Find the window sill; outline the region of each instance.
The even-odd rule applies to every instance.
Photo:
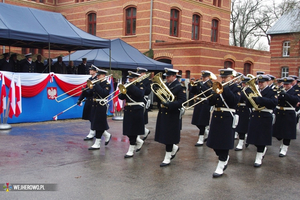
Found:
[[[138,36],[136,35],[124,35],[126,36],[122,36],[122,38],[133,38]]]
[[[180,40],[182,39],[180,37],[170,36],[169,35],[169,39],[173,39]]]

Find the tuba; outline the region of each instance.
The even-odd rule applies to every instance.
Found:
[[[248,74],[247,77],[251,78],[246,84],[248,85],[248,89],[249,87],[252,91],[251,93],[247,94],[245,90],[247,89],[247,87],[243,88],[243,92],[253,107],[254,109],[259,111],[264,109],[266,107],[262,106],[264,107],[259,107],[253,99],[253,97],[261,97],[261,93],[258,90],[255,84],[256,79],[257,78],[250,74]]]
[[[161,77],[162,77],[162,73],[160,72],[154,76],[152,80],[151,89],[156,96],[163,102],[167,102],[167,101],[172,102],[176,99],[175,98],[171,91],[169,89],[162,80]]]

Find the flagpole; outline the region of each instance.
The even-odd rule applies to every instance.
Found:
[[[0,130],[5,130],[13,128],[10,126],[12,125],[7,124],[8,115],[9,111],[9,106],[10,100],[8,97],[8,101],[6,109],[5,116],[3,118],[3,124],[0,124]]]

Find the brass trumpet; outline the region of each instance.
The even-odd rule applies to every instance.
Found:
[[[216,81],[216,82],[213,83],[212,87],[206,90],[190,99],[182,103],[182,107],[187,110],[191,108],[208,99],[214,95],[212,94],[209,95],[209,96],[202,98],[199,97],[212,89],[216,94],[222,94],[224,86],[229,85],[231,85],[235,83],[234,81],[235,81],[241,77],[243,76],[241,75],[237,77],[236,77],[229,81],[222,84],[221,83]],[[197,99],[198,98],[200,98],[200,100],[189,107],[186,107],[190,101],[193,101]]]
[[[87,80],[86,85],[87,87],[82,90],[79,91],[62,99],[58,100],[58,98],[60,98],[65,95],[66,95],[75,90],[79,88],[84,86],[86,84],[81,84],[81,85],[66,92],[61,94],[56,97],[55,96],[55,100],[59,103],[82,92],[83,91],[84,91],[91,88],[95,83],[100,82],[113,75],[111,74],[109,75],[104,77],[100,79],[93,80],[91,81],[92,80]]]

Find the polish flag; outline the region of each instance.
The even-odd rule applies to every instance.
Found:
[[[10,104],[9,113],[9,117],[12,118],[15,113],[16,109],[16,104],[15,93],[15,89],[14,74],[11,80],[11,83],[9,93]]]
[[[18,117],[22,112],[22,100],[21,96],[22,98],[21,89],[21,83],[20,76],[19,74],[18,80],[16,86],[16,102],[17,100],[16,109],[15,116]]]
[[[122,100],[121,100],[117,97],[113,99],[114,103],[114,104],[118,113],[119,112],[122,110],[123,103]],[[120,92],[119,88],[118,86],[117,88],[117,92],[116,90],[115,96],[118,96]],[[120,82],[118,85],[119,86]]]
[[[6,108],[6,93],[5,82],[4,75],[3,73],[1,78],[2,78],[1,92],[0,107],[0,114],[3,113]]]

